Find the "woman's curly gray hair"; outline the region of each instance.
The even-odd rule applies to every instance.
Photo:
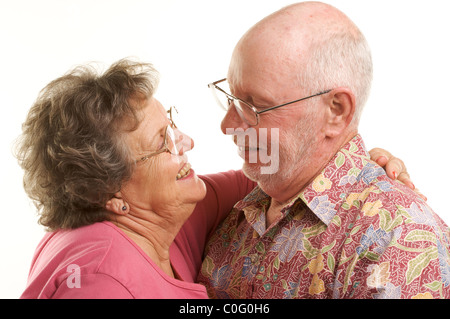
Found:
[[[149,64],[123,59],[113,64],[104,74],[100,74],[91,66],[80,66],[48,84],[41,92],[28,114],[22,128],[23,132],[17,143],[16,153],[19,163],[24,170],[24,189],[37,207],[40,217],[38,222],[50,230],[75,228],[108,219],[105,205],[120,189],[123,182],[131,177],[134,165],[123,138],[125,132],[136,129],[140,122],[138,111],[153,94],[158,84],[159,79],[157,71]]]

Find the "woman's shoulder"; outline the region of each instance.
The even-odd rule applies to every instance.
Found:
[[[162,272],[141,249],[118,228],[110,222],[102,222],[72,230],[52,232],[46,235],[36,253],[30,273],[27,287],[21,298],[144,298],[172,297],[206,298],[206,292],[203,286],[177,280],[169,277]]]
[[[65,268],[72,264],[77,265],[84,268],[85,272],[89,272],[98,270],[102,263],[106,261],[108,256],[112,251],[119,250],[129,251],[130,245],[123,234],[112,223],[106,222],[100,222],[74,229],[66,230],[59,230],[47,233],[41,241],[36,250],[33,260],[33,269],[38,269],[47,266],[61,267]]]
[[[129,258],[141,255],[136,246],[120,229],[111,222],[106,221],[97,223],[70,230],[60,230],[46,234],[41,244],[36,253],[38,258],[48,259],[49,258],[54,262],[64,265],[68,263],[76,264],[85,268],[85,272],[92,272],[99,271],[103,264],[107,262],[115,262],[110,259],[125,258]]]
[[[76,229],[64,230],[58,230],[46,233],[37,248],[33,257],[31,268],[29,275],[27,287],[22,297],[25,298],[51,298],[57,289],[71,278],[88,276],[97,274],[105,262],[111,263],[109,256],[111,251],[115,251],[117,246],[124,245],[124,241],[123,237],[120,233],[111,223],[105,222],[101,222],[82,227]]]
[[[64,230],[57,230],[46,234],[38,247],[36,254],[42,257],[49,257],[53,259],[58,256],[74,260],[78,260],[83,259],[83,256],[95,252],[98,256],[103,250],[106,254],[110,247],[120,236],[119,232],[108,222],[100,222],[74,229]]]

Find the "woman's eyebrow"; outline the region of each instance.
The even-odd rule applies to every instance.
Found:
[[[153,146],[158,146],[159,140],[158,138],[161,136],[164,137],[165,129],[167,125],[162,127],[157,131],[155,133],[151,139],[150,145]],[[154,144],[156,143],[157,145]],[[156,152],[156,149],[155,150]]]
[[[139,144],[139,148],[138,153],[139,155],[143,155],[146,153],[156,151],[158,146],[159,140],[158,138],[161,136],[164,136],[164,131],[166,127],[167,126],[163,126],[150,137],[146,136],[144,136],[141,140]]]

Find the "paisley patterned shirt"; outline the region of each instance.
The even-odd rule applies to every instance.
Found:
[[[270,204],[270,197],[257,187],[244,199],[237,203],[230,214],[219,227],[208,243],[204,260],[198,280],[207,287],[208,295],[213,298],[450,298],[450,265],[449,242],[450,236],[448,227],[421,198],[401,183],[388,179],[383,169],[370,160],[361,138],[358,134],[338,152],[321,173],[298,196],[282,209],[280,218],[267,229],[265,222],[265,214]]]

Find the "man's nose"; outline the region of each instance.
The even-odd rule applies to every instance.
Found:
[[[245,123],[240,116],[237,111],[234,105],[231,105],[221,123],[221,129],[223,133],[223,134],[227,135],[227,128],[230,129],[234,129],[241,128],[245,130],[250,127],[247,123]]]

